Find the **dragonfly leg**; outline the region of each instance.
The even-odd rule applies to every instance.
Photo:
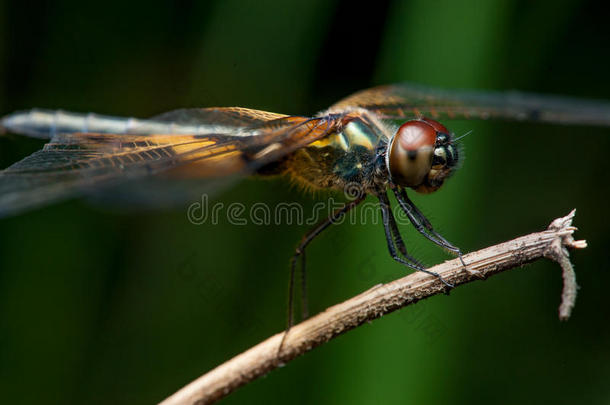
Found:
[[[426,268],[422,263],[412,256],[408,254],[406,247],[399,230],[393,213],[391,209],[388,210],[389,221],[389,225],[393,238],[394,244],[400,253],[409,261],[423,268]],[[389,202],[386,195],[386,202],[389,207]]]
[[[308,302],[307,286],[306,269],[306,255],[304,249],[301,254],[301,273],[300,271],[301,279],[301,311],[301,315],[302,319],[306,319],[309,317]]]
[[[365,199],[366,195],[363,195],[348,203],[344,206],[334,211],[330,216],[319,223],[304,235],[295,252],[291,259],[290,266],[289,292],[288,295],[288,314],[287,327],[278,348],[277,357],[279,358],[284,342],[290,329],[293,325],[294,287],[294,281],[296,269],[296,264],[299,257],[301,257],[301,293],[302,315],[303,319],[308,317],[306,286],[305,250],[308,244],[325,229],[343,217],[348,212]]]
[[[417,231],[434,243],[443,248],[453,253],[459,257],[461,263],[466,270],[472,273],[479,273],[468,269],[463,259],[461,250],[449,242],[444,237],[434,230],[430,222],[408,197],[404,189],[398,190],[397,188],[393,188],[394,193],[400,206],[407,216]]]
[[[379,199],[386,240],[389,252],[391,256],[395,261],[413,269],[419,271],[432,275],[438,278],[443,284],[449,288],[453,288],[454,286],[437,273],[426,269],[415,259],[408,255],[405,255],[405,259],[401,258],[396,250],[395,241],[392,234],[392,224],[393,216],[390,207],[389,200],[385,192],[381,192],[377,196]]]
[[[407,249],[406,251],[406,246],[401,236],[394,216],[391,209],[389,212],[390,216],[390,223],[389,223],[393,237],[394,242],[396,246],[400,252],[403,256],[408,256]]]
[[[291,259],[290,266],[289,296],[288,305],[288,330],[293,324],[293,311],[294,281],[295,277],[297,260],[301,256],[301,291],[302,315],[304,319],[308,317],[306,286],[305,250],[309,243],[323,231],[328,227],[339,220],[348,212],[364,200],[366,196],[364,195],[352,201],[351,201],[344,206],[336,210],[327,218],[322,221],[304,235],[295,251]]]

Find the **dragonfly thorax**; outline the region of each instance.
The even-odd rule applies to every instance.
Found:
[[[437,190],[452,173],[458,164],[458,151],[449,132],[442,124],[430,119],[423,118],[409,121],[400,126],[395,135],[388,144],[386,163],[392,182],[400,186],[412,188],[418,192],[429,193]]]

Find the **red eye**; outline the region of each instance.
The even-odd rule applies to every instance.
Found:
[[[449,134],[449,132],[447,128],[443,125],[437,121],[433,120],[429,118],[423,117],[421,120],[427,123],[431,126],[438,132],[442,133]]]
[[[435,144],[438,129],[433,125],[433,123],[443,128],[445,133],[447,130],[442,125],[435,121],[421,120],[413,120],[405,123],[399,128],[396,134],[396,141],[398,141],[403,149],[407,151],[416,151],[423,147],[433,147]]]
[[[454,157],[450,152],[454,150],[450,143],[450,136],[448,131],[442,124],[430,119],[424,118],[409,121],[400,126],[388,148],[387,161],[389,173],[393,182],[398,185],[405,187],[410,187],[420,192],[430,192],[439,188],[443,181],[450,173],[455,164],[453,160],[451,165],[447,163],[449,158]],[[434,161],[437,161],[437,165],[442,167],[433,168]]]

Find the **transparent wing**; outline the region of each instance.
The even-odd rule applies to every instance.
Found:
[[[555,96],[542,95],[512,91],[502,92],[447,90],[407,83],[376,87],[358,92],[338,102],[330,108],[331,112],[356,107],[362,107],[377,113],[381,118],[402,120],[424,115],[439,119],[495,119],[601,126],[610,126],[610,102]]]
[[[44,148],[0,172],[0,216],[8,215],[53,201],[81,194],[99,193],[100,189],[108,190],[127,182],[136,185],[144,179],[163,177],[166,184],[179,183],[183,179],[216,179],[227,176],[250,174],[258,168],[326,135],[336,123],[332,117],[312,118],[280,115],[269,113],[249,112],[244,109],[233,109],[219,113],[217,109],[180,110],[165,114],[147,122],[171,122],[175,126],[190,124],[205,127],[204,134],[191,135],[179,134],[144,134],[72,133],[68,132],[56,134]],[[134,132],[138,133],[142,128],[134,127]],[[148,195],[160,195],[154,191]]]
[[[152,121],[156,121],[173,122],[178,124],[203,125],[206,123],[213,125],[222,125],[235,128],[242,127],[255,127],[262,124],[288,117],[287,115],[264,111],[239,107],[216,107],[214,108],[197,108],[179,109],[164,113],[151,118]],[[275,122],[283,123],[280,120]]]

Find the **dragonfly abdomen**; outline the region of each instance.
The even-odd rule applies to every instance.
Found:
[[[9,132],[45,139],[52,139],[56,134],[85,133],[132,134],[136,135],[161,134],[189,134],[196,135],[209,133],[210,129],[218,130],[217,126],[189,124],[185,124],[153,119],[142,119],[101,115],[92,113],[76,113],[59,110],[31,109],[33,110],[15,112],[2,118],[1,127]]]
[[[74,113],[57,110],[34,109],[27,111],[19,111],[6,116],[2,118],[2,127],[10,132],[27,135],[33,137],[45,139],[49,139],[59,133],[91,132],[104,133],[125,133],[130,125],[134,125],[137,120],[93,114]]]

